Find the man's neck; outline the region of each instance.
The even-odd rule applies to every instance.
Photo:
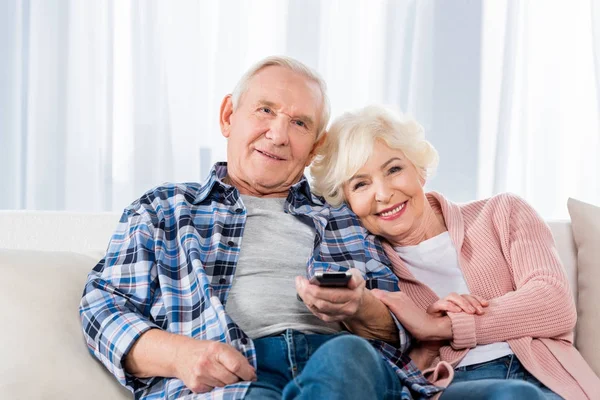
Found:
[[[286,198],[288,195],[289,187],[272,189],[268,188],[257,187],[246,182],[242,181],[238,181],[232,178],[228,174],[221,180],[226,184],[237,188],[241,195],[246,195],[255,197],[270,198]]]

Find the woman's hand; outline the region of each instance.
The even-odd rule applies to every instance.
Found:
[[[427,313],[435,316],[446,315],[447,312],[464,312],[468,314],[474,314],[481,315],[485,313],[485,308],[490,304],[487,300],[478,295],[466,294],[460,295],[456,293],[452,293],[443,299],[441,299],[430,305],[427,309]]]
[[[409,332],[417,339],[421,341],[442,340],[452,339],[452,335],[451,322],[449,317],[438,313],[437,315],[429,314],[414,303],[406,293],[402,292],[390,292],[374,289],[370,292],[383,302]]]

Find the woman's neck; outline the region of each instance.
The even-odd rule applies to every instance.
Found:
[[[442,214],[435,212],[427,200],[425,200],[424,208],[422,216],[415,222],[415,226],[403,235],[392,238],[387,238],[393,246],[413,246],[447,231],[447,228]]]

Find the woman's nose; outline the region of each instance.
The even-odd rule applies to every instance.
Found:
[[[377,202],[382,203],[389,203],[393,195],[393,192],[389,192],[380,190],[378,190],[375,198]]]

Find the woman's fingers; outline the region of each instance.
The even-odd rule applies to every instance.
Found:
[[[449,301],[460,307],[462,311],[470,314],[474,314],[477,312],[477,308],[471,304],[468,298],[465,297],[469,295],[460,295],[456,293],[452,293],[446,297],[445,300]]]
[[[449,301],[441,299],[437,301],[428,307],[427,313],[431,314],[435,314],[443,312],[460,312],[463,310],[459,306]]]
[[[462,295],[463,298],[467,300],[470,304],[476,311],[477,314],[483,314],[484,311],[480,301],[478,299],[471,295]]]
[[[460,295],[456,293],[451,293],[443,299],[437,301],[428,307],[427,312],[431,314],[451,312],[464,312],[470,314],[476,314],[480,315],[485,312],[484,308],[488,306],[489,302],[480,296],[467,294]]]
[[[480,302],[481,306],[485,307],[489,306],[489,301],[478,295],[473,294],[469,295],[473,297],[476,299]]]

